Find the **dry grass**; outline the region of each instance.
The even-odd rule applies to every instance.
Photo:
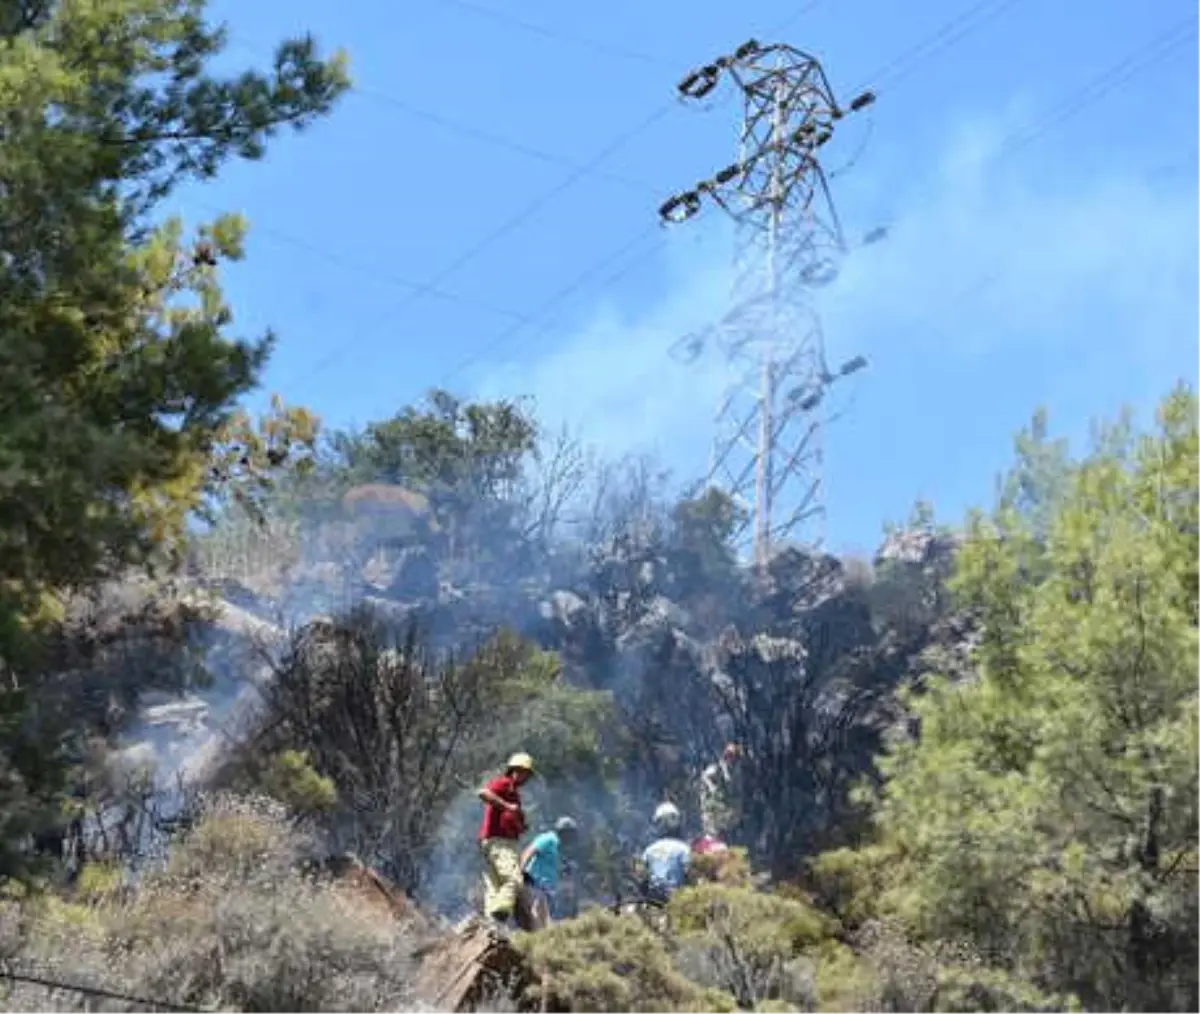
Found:
[[[270,803],[217,800],[175,851],[168,869],[148,877],[137,891],[123,899],[118,891],[84,904],[51,898],[7,902],[0,909],[0,958],[11,969],[156,1000],[161,1003],[246,1011],[353,1011],[398,1010],[410,1007],[416,941],[414,931],[334,885],[305,879],[295,868],[309,845]],[[0,985],[0,1010],[133,1010],[125,1004],[31,985]]]
[[[416,919],[402,921],[352,879],[319,881],[299,873],[315,846],[288,821],[278,803],[225,797],[209,801],[189,834],[175,845],[168,865],[130,891],[112,868],[95,867],[74,897],[0,898],[0,968],[149,1000],[154,1005],[242,1011],[415,1011],[416,952],[430,933]],[[534,935],[518,935],[517,946],[548,981],[548,995],[559,1010],[732,1010],[738,1005],[761,1011],[1055,1010],[1068,1006],[1064,1000],[1042,995],[1028,983],[986,966],[965,950],[915,943],[896,925],[872,922],[863,928],[854,951],[828,937],[822,919],[799,901],[721,884],[708,884],[679,893],[671,904],[673,932],[664,940],[634,919],[597,910]],[[0,1010],[135,1011],[142,1005],[38,985],[0,982]],[[517,1010],[522,999],[498,988],[478,1005],[488,1011]]]

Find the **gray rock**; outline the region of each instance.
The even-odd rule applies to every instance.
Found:
[[[209,717],[210,707],[206,701],[190,695],[179,699],[142,707],[140,714],[141,722],[152,727],[175,727],[181,729],[190,729],[205,721]]]
[[[615,624],[614,644],[617,652],[634,654],[660,643],[666,638],[670,638],[675,650],[686,653],[698,663],[703,652],[694,652],[695,642],[685,633],[691,621],[685,610],[663,596],[656,596],[646,604],[640,616],[630,622]]]
[[[403,626],[412,620],[422,610],[422,604],[418,602],[399,602],[379,596],[365,596],[362,600],[362,604],[370,609],[387,622],[399,626]]]
[[[957,549],[959,541],[955,536],[925,528],[910,528],[892,531],[886,537],[875,558],[876,565],[889,561],[909,564],[924,565],[951,559]]]
[[[559,624],[568,630],[576,629],[586,622],[590,613],[589,606],[582,597],[573,592],[565,590],[557,590],[539,605],[539,613],[546,620]]]

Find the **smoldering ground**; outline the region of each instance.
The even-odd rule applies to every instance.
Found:
[[[524,452],[517,472],[490,486],[460,469],[454,489],[416,497],[386,474],[329,470],[317,494],[281,495],[264,528],[231,519],[198,547],[190,591],[216,600],[191,637],[208,671],[180,700],[147,702],[125,739],[158,762],[159,790],[172,793],[176,784],[283,792],[322,827],[330,850],[355,852],[411,892],[455,912],[479,874],[474,842],[478,785],[516,748],[536,755],[544,775],[530,791],[534,820],[541,827],[568,812],[585,826],[596,895],[619,893],[612,856],[633,854],[645,841],[647,815],[666,796],[680,803],[694,828],[698,775],[737,727],[761,729],[776,780],[807,758],[803,715],[789,728],[762,718],[749,725],[741,686],[722,669],[718,641],[727,627],[793,639],[810,637],[827,619],[807,621],[800,615],[841,594],[834,585],[814,597],[814,582],[829,570],[801,553],[779,554],[766,591],[756,588],[726,541],[719,502],[679,500],[668,478],[644,460],[588,473],[585,457],[558,442],[555,454]]]
[[[369,613],[393,643],[415,629],[431,649],[460,656],[475,650],[493,632],[504,627],[555,641],[550,629],[565,623],[554,607],[554,589],[559,580],[588,595],[590,562],[597,548],[558,534],[555,525],[571,523],[592,533],[610,536],[624,524],[615,511],[625,506],[611,473],[594,478],[595,487],[586,490],[577,451],[556,435],[547,451],[530,457],[529,467],[545,471],[515,484],[507,510],[458,504],[458,544],[449,548],[439,529],[414,522],[411,497],[397,512],[385,494],[399,487],[376,483],[370,510],[338,504],[331,511],[329,496],[290,510],[300,523],[269,518],[264,528],[236,519],[199,546],[191,593],[204,601],[208,613],[192,630],[189,650],[203,657],[205,674],[178,697],[150,696],[125,730],[117,767],[124,771],[152,769],[159,790],[172,793],[179,782],[202,785],[226,749],[252,734],[288,654],[319,617]],[[414,569],[423,571],[423,580],[414,579]]]

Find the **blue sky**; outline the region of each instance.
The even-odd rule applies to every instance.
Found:
[[[853,255],[821,306],[831,361],[862,353],[872,365],[852,383],[845,415],[826,434],[830,544],[859,552],[875,546],[883,521],[902,518],[921,495],[949,520],[990,497],[994,475],[1010,461],[1012,434],[1044,403],[1058,432],[1083,440],[1091,420],[1129,403],[1146,412],[1177,377],[1197,377],[1197,58],[1194,2],[1037,3],[1033,0],[828,0],[739,4],[616,1],[583,5],[533,0],[365,0],[344,6],[298,0],[287,5],[215,3],[235,38],[230,65],[261,62],[281,36],[310,29],[324,46],[347,48],[358,92],[309,133],[279,138],[263,162],[233,165],[216,182],[181,193],[180,208],[192,222],[229,209],[250,218],[248,257],[225,276],[240,330],[275,329],[280,343],[263,385],[340,426],[385,417],[439,383],[467,395],[530,395],[548,425],[570,424],[605,455],[650,451],[684,475],[703,468],[720,371],[715,360],[684,366],[666,354],[673,340],[725,309],[730,275],[729,233],[717,210],[661,236],[653,227],[660,200],[733,160],[739,107],[729,99],[704,112],[672,101],[681,74],[753,38],[786,41],[819,55],[841,97],[878,82],[880,100],[829,147],[830,168],[859,157],[832,185],[849,236],[888,223],[890,239]],[[1146,48],[1191,17],[1191,33],[1167,51]],[[913,51],[953,21],[963,37]],[[437,280],[440,295],[412,295],[409,286]],[[1116,66],[1100,94],[1082,89]]]

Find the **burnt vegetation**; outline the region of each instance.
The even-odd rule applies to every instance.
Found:
[[[242,255],[245,223],[228,215],[195,231],[157,214],[180,182],[211,177],[228,158],[257,158],[281,127],[300,129],[327,113],[349,86],[341,56],[322,58],[309,37],[283,42],[271,73],[220,77],[210,63],[225,41],[198,2],[0,4],[0,69],[6,114],[0,144],[0,718],[0,1009],[408,1010],[451,995],[456,1009],[627,1010],[1195,1010],[1197,1006],[1198,442],[1195,392],[1180,384],[1140,428],[1122,416],[1081,453],[1051,439],[1042,413],[1020,437],[994,503],[950,526],[922,504],[865,561],[780,544],[761,571],[745,567],[738,546],[744,516],[721,490],[698,488],[644,460],[605,463],[515,401],[468,401],[442,390],[356,432],[325,432],[310,413],[276,398],[257,420],[237,407],[259,382],[273,339],[234,337],[218,273]],[[579,824],[565,919],[502,947],[454,922],[478,908],[478,786],[515,749],[534,755],[539,775],[525,793],[531,831],[570,813]],[[696,881],[655,910],[631,902],[631,860],[648,841],[650,812],[666,798],[683,810],[685,837],[700,834],[702,775],[730,742],[742,750],[730,773],[728,853],[696,858]]]
[[[310,472],[283,478],[256,520],[231,513],[194,547],[191,577],[147,599],[147,583],[78,614],[110,620],[66,626],[44,646],[63,674],[39,685],[45,715],[84,672],[90,693],[69,742],[91,744],[60,777],[76,808],[30,837],[10,834],[10,868],[125,910],[144,903],[121,871],[158,869],[206,821],[203,798],[269,800],[280,834],[304,836],[296,874],[367,886],[358,903],[420,935],[439,932],[429,917],[461,918],[477,906],[476,788],[502,755],[520,747],[539,758],[528,807],[537,828],[566,811],[578,818],[583,844],[571,878],[577,915],[522,948],[522,975],[462,993],[473,1003],[627,1009],[781,1005],[781,1009],[1053,1009],[1067,1003],[1186,1006],[1196,987],[1184,960],[1196,939],[1194,911],[1176,891],[1195,882],[1194,828],[1150,782],[1139,845],[1122,860],[1103,859],[1103,826],[1073,839],[1050,809],[1027,833],[1048,835],[1059,851],[1049,860],[1004,840],[1011,825],[979,825],[1005,797],[999,786],[938,797],[946,779],[1016,777],[1060,714],[1016,709],[1022,668],[1055,631],[1029,643],[1024,602],[1054,573],[1056,544],[1039,515],[1029,540],[1016,529],[998,540],[985,524],[1019,524],[1007,502],[958,533],[936,523],[927,505],[888,532],[874,562],[781,549],[762,574],[740,566],[733,548],[737,514],[715,489],[674,501],[645,462],[576,476],[553,534],[529,523],[544,460],[523,449],[501,483],[468,483],[481,505],[429,488],[433,449],[405,450],[393,419],[386,454],[422,463],[411,484],[362,482],[373,435],[330,439]],[[630,859],[646,840],[648,812],[665,797],[683,807],[688,835],[699,835],[701,773],[731,740],[744,750],[734,772],[733,864],[699,865],[708,881],[681,893],[660,925],[627,914]],[[461,406],[441,396],[401,415],[410,441],[445,441],[456,466],[435,474],[466,480],[465,460],[498,454],[487,426],[435,426],[420,414],[462,416]],[[1008,486],[1039,509],[1071,510],[1063,482],[1086,483],[1105,458],[1063,463],[1053,491],[1036,489],[1028,441]],[[1080,797],[1081,814],[1129,828],[1139,819],[1117,791],[1133,793],[1143,772],[1094,772],[1102,797]],[[1042,863],[1044,923],[1011,909],[1009,891],[985,872],[1004,856],[1023,877]],[[1122,736],[1148,721],[1160,740],[1193,702],[1177,690],[1178,710],[1136,719],[1125,695],[1112,699]],[[1189,779],[1186,740],[1175,754],[1144,753],[1161,777]],[[644,971],[641,987],[595,977],[595,968]],[[1097,561],[1082,570],[1073,558],[1062,579],[1095,585]],[[1169,538],[1195,539],[1171,497]],[[1000,552],[1022,561],[1006,585],[997,580]],[[204,765],[170,764],[171,737]],[[427,571],[419,588],[401,579],[416,558]],[[1150,871],[1148,893],[1130,893],[1133,870]],[[146,718],[166,706],[169,718],[153,736]],[[180,694],[201,708],[170,719]],[[1094,764],[1112,764],[1112,744],[1098,743]],[[945,819],[943,845],[922,836]],[[1188,624],[1166,637],[1194,638]],[[1089,598],[1064,591],[1077,609]]]
[[[1052,1009],[1072,1003],[1177,1009],[1194,997],[1195,907],[1184,900],[1195,881],[1195,822],[1158,784],[1195,785],[1182,718],[1195,706],[1185,683],[1165,697],[1185,654],[1154,662],[1156,719],[1123,688],[1110,700],[1118,739],[1096,742],[1092,757],[1063,756],[1086,832],[1071,832],[1052,803],[1032,826],[999,815],[1012,780],[1049,749],[1068,705],[1040,705],[1022,673],[1061,634],[1052,626],[1030,637],[1032,597],[1065,595],[1074,609],[1095,608],[1098,558],[1064,553],[1071,482],[1082,490],[1109,459],[1064,460],[1044,488],[1045,434],[1019,441],[1020,458],[996,513],[952,532],[922,504],[868,562],[782,548],[761,574],[741,566],[733,547],[738,515],[716,490],[676,500],[644,461],[574,476],[550,531],[533,490],[565,474],[529,449],[525,427],[485,426],[479,418],[512,406],[463,406],[442,395],[362,435],[328,439],[308,472],[282,477],[255,519],[232,511],[194,545],[189,578],[104,588],[43,643],[38,719],[62,725],[24,724],[28,742],[62,759],[54,789],[71,802],[69,820],[27,807],[27,824],[8,823],[9,877],[103,904],[105,934],[140,918],[147,894],[128,879],[174,868],[177,849],[219,848],[206,798],[236,810],[304,843],[290,874],[359,889],[357,905],[399,927],[407,948],[477,907],[476,789],[498,758],[519,747],[539,759],[528,805],[535,828],[568,811],[582,828],[571,881],[576,915],[521,947],[522,974],[464,988],[462,1002],[586,1010],[780,1005],[780,1009]],[[665,797],[682,806],[688,836],[699,835],[701,773],[731,740],[744,750],[733,772],[732,863],[698,864],[706,881],[678,895],[660,924],[627,914],[631,858],[646,840],[648,813]],[[1194,623],[1172,628],[1172,610],[1195,596],[1183,567],[1162,604],[1139,622],[1160,624],[1163,651],[1180,651],[1195,638]],[[1112,657],[1082,641],[1065,671],[1074,680],[1101,679],[1088,706],[1105,716]],[[1013,906],[1009,879],[991,880],[992,864],[1013,861],[1010,876],[1033,876],[1042,922]],[[1164,402],[1159,468],[1191,437]],[[36,918],[17,934],[14,955],[39,954],[52,927]],[[501,481],[472,479],[467,461],[509,456]],[[1162,538],[1195,540],[1173,494]],[[1157,730],[1136,757],[1112,751],[1140,728]],[[1139,842],[1113,860],[1105,845],[1136,826]],[[379,462],[385,454],[415,470],[407,485]],[[1145,604],[1148,586],[1122,576],[1116,584]],[[87,688],[70,725],[64,698]],[[437,484],[463,482],[476,503]],[[1042,845],[1009,840],[1016,833],[1044,836]],[[304,887],[296,904],[325,905]],[[1138,489],[1138,458],[1122,474]],[[616,985],[634,967],[642,985]],[[453,465],[433,467],[442,444]]]

